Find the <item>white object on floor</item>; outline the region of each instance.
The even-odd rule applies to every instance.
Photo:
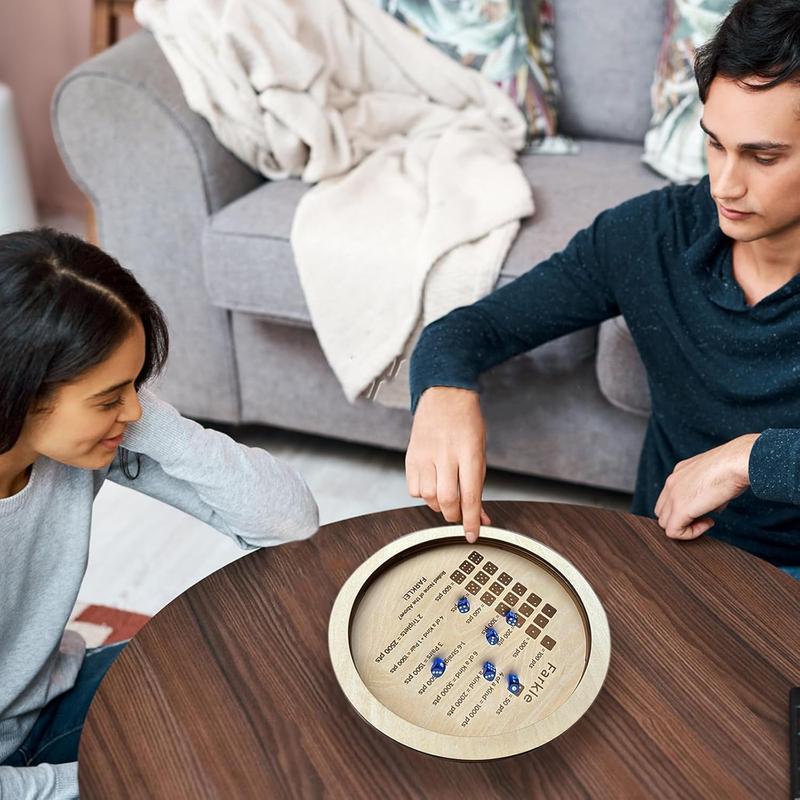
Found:
[[[0,234],[35,227],[37,223],[35,208],[21,140],[19,134],[15,113],[12,93],[8,86],[0,83]]]

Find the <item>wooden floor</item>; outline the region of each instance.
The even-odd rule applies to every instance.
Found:
[[[107,605],[152,615],[190,585],[245,553],[227,538],[205,524],[173,508],[134,491],[106,482],[95,501],[89,566],[80,593],[80,601]],[[403,454],[263,427],[247,426],[223,429],[245,444],[263,447],[301,471],[319,503],[321,524],[367,513],[411,505],[419,502],[408,496],[405,483]],[[552,500],[627,510],[630,498],[626,495],[490,470],[484,496],[488,499]]]

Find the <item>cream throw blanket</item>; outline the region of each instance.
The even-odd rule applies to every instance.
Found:
[[[525,141],[525,121],[511,99],[477,72],[458,65],[367,0],[138,0],[135,9],[137,20],[152,31],[178,77],[190,107],[207,119],[220,142],[253,168],[272,180],[295,176],[316,185],[304,195],[296,211],[291,238],[295,260],[311,317],[324,353],[350,402],[364,392],[387,404],[408,406],[407,382],[402,366],[421,327],[456,306],[472,302],[492,290],[522,218],[533,213],[531,189],[515,158]]]

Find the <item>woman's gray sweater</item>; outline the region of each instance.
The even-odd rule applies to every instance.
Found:
[[[106,478],[161,500],[196,517],[236,541],[245,550],[310,537],[318,528],[318,509],[309,489],[298,473],[263,450],[240,445],[227,436],[185,418],[147,389],[139,390],[142,418],[128,427],[121,446],[131,452],[130,463],[135,475],[137,453],[142,467],[133,481],[120,470],[119,450],[111,467],[95,471],[68,466],[41,456],[34,464],[27,485],[17,494],[0,500],[0,763],[16,750],[32,727],[42,707],[72,687],[84,658],[85,644],[78,634],[64,629],[75,604],[87,563],[93,500]],[[0,798],[11,800],[63,800],[78,797],[77,763],[20,768],[0,767]]]

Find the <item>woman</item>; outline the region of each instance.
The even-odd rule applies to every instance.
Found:
[[[310,536],[318,527],[318,508],[302,477],[262,450],[241,445],[224,435],[184,418],[144,386],[164,367],[169,347],[163,314],[130,273],[97,247],[52,229],[0,235],[0,765],[0,797],[19,798],[77,798],[77,750],[81,727],[94,691],[122,645],[87,651],[80,635],[65,630],[86,568],[93,500],[106,478],[162,500],[206,522],[247,549]]]

